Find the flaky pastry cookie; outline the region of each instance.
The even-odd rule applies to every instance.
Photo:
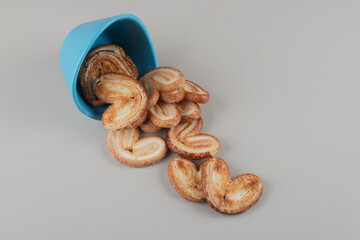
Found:
[[[181,123],[174,127],[169,128],[166,135],[166,141],[167,145],[172,152],[184,158],[197,160],[211,157],[215,155],[220,149],[220,144],[219,140],[215,137],[211,135],[199,133],[202,129],[203,125],[202,117],[192,122],[186,123]]]
[[[161,91],[160,94],[160,99],[166,102],[171,103],[175,103],[179,102],[184,99],[185,93],[182,88],[177,90],[168,92],[169,91]]]
[[[171,103],[167,103],[160,100],[148,111],[148,117],[151,122],[156,126],[165,128],[169,128],[178,125],[181,119],[181,115],[179,110],[176,104]]]
[[[104,127],[110,130],[116,130],[124,128],[128,126],[136,121],[143,120],[145,121],[146,117],[142,119],[142,118],[145,113],[147,105],[147,96],[144,87],[136,80],[127,76],[115,73],[102,74],[96,81],[95,94],[101,101],[112,104],[103,112],[102,121]],[[141,121],[134,125],[140,125]]]
[[[179,118],[181,119],[180,122],[190,122],[195,120],[201,117],[200,108],[198,104],[188,100],[183,100],[183,101],[173,104],[160,101],[151,109],[149,111],[149,119],[140,126],[143,131],[148,133],[152,133],[162,128],[167,128],[175,126],[179,123]],[[152,123],[153,120],[156,124]]]
[[[105,73],[120,73],[138,79],[138,72],[136,66],[129,56],[126,55],[124,51],[120,46],[114,45],[104,45],[95,49],[88,53],[80,69],[78,78],[82,87],[83,92],[84,96],[88,103],[94,106],[100,106],[104,104],[104,102],[96,97],[94,93],[95,81],[96,78]]]
[[[144,86],[147,92],[149,100],[148,109],[151,109],[157,102],[160,96],[160,91],[164,91],[168,92],[175,91],[182,88],[183,84],[184,84],[185,80],[183,73],[177,69],[170,67],[158,67],[148,72],[139,79],[139,80]]]
[[[261,196],[263,191],[263,183],[261,179],[255,175],[247,173],[238,176],[231,181],[229,169],[225,161],[219,158],[211,158],[204,162],[200,167],[202,178],[203,188],[206,199],[210,206],[217,211],[224,214],[238,214],[247,210],[255,204]]]
[[[186,80],[183,86],[184,96],[185,99],[195,102],[200,103],[206,103],[209,101],[210,95],[208,92],[198,85],[191,81],[187,80]]]
[[[200,106],[196,103],[185,99],[180,102],[176,103],[177,106],[180,111],[181,117],[181,121],[182,123],[187,122],[191,122],[201,117],[201,113]]]
[[[140,133],[139,128],[133,128],[135,129],[125,130],[110,131],[108,137],[108,145],[111,152],[115,159],[124,164],[133,167],[143,167],[154,164],[162,159],[166,154],[167,150],[165,141],[161,138],[156,136],[150,136],[139,139]]]
[[[186,80],[181,89],[169,92],[167,91],[161,91],[160,93],[160,97],[163,101],[171,103],[175,103],[179,102],[184,99],[199,103],[206,103],[209,101],[209,97],[210,97],[209,93],[198,85],[191,81],[187,80]]]
[[[177,192],[185,199],[196,202],[201,202],[205,201],[205,196],[203,192],[202,185],[201,170],[198,171],[195,165],[191,161],[178,157],[169,162],[168,169],[168,173],[169,179],[172,185]]]

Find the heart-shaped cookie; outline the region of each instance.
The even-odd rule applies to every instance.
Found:
[[[181,122],[191,122],[201,117],[201,113],[200,106],[196,103],[185,99],[175,104],[177,105],[177,106],[180,111],[181,117]]]
[[[126,55],[124,51],[120,46],[114,45],[104,45],[95,49],[88,53],[81,67],[78,78],[82,88],[85,99],[93,106],[102,106],[105,102],[100,99],[98,99],[94,93],[95,81],[101,74],[108,73],[118,73],[132,77],[138,79],[138,72],[136,66],[129,56]]]
[[[185,79],[183,73],[177,69],[170,67],[158,67],[148,72],[139,79],[139,80],[144,86],[147,92],[149,100],[148,109],[151,109],[157,102],[160,96],[160,91],[165,91],[169,92],[179,90],[184,85]]]
[[[176,104],[172,103],[167,103],[160,100],[157,104],[152,107],[148,112],[148,116],[150,121],[156,126],[165,128],[169,128],[175,126],[180,122],[181,118],[180,110],[178,108]]]
[[[215,155],[220,149],[220,143],[218,139],[212,135],[199,133],[203,126],[203,122],[201,117],[193,122],[185,123],[180,123],[179,125],[169,128],[167,132],[166,138],[166,142],[170,150],[174,153],[184,158],[189,159],[197,160],[211,157]]]
[[[147,105],[147,96],[144,87],[136,80],[130,77],[121,74],[113,73],[102,74],[96,81],[95,94],[101,101],[112,104],[103,112],[102,121],[104,127],[110,130],[116,130],[125,128],[136,121],[136,125],[140,125],[146,118],[142,117],[145,113]]]
[[[182,88],[174,91],[162,91],[160,92],[160,96],[161,100],[162,100],[169,103],[175,103],[179,102],[184,99],[185,94],[184,93],[183,89]]]
[[[108,144],[109,148],[115,159],[124,164],[133,167],[143,167],[151,165],[161,160],[165,155],[167,151],[166,144],[162,138],[155,136],[150,136],[139,139],[140,131],[137,127],[133,129],[127,130],[124,129],[115,131],[109,131]]]
[[[186,80],[183,85],[181,89],[178,89],[174,91],[161,91],[160,93],[160,97],[163,101],[171,103],[177,103],[183,100],[184,99],[199,103],[207,103],[209,100],[210,96],[208,92],[198,85],[191,81],[187,80]]]
[[[195,165],[191,161],[181,158],[175,158],[168,164],[168,173],[169,179],[172,185],[177,192],[185,199],[196,202],[201,202],[205,201],[205,196],[203,192],[202,185],[201,171],[198,171]]]
[[[191,81],[187,80],[186,80],[182,88],[184,92],[184,98],[194,102],[201,103],[206,103],[209,101],[210,95],[208,92],[198,85]]]
[[[238,176],[231,181],[229,169],[225,161],[219,158],[211,158],[203,163],[201,166],[202,183],[204,193],[207,201],[212,208],[221,213],[226,214],[238,214],[247,210],[255,204],[261,196],[263,191],[263,183],[261,179],[255,175],[251,174],[243,174]]]

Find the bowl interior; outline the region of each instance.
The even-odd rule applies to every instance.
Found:
[[[126,18],[124,19],[120,19],[114,22],[102,31],[90,46],[89,51],[99,46],[107,44],[116,44],[122,47],[127,55],[130,56],[136,65],[140,76],[144,74],[148,71],[158,66],[155,52],[150,38],[147,31],[144,26],[139,20],[132,18]],[[80,67],[79,65],[75,79],[75,92],[73,93],[74,99],[80,110],[87,115],[92,118],[100,120],[103,112],[108,107],[106,106],[95,107],[88,104],[85,100],[80,83],[77,80]],[[82,59],[83,60],[87,53],[85,53]]]

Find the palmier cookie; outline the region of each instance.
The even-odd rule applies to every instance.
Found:
[[[191,122],[201,117],[201,113],[200,106],[196,103],[185,99],[180,102],[176,103],[177,106],[180,111],[181,117],[181,121],[182,123],[187,122]]]
[[[127,76],[115,73],[108,73],[100,76],[96,81],[95,93],[98,98],[107,103],[112,104],[103,112],[102,121],[104,127],[110,130],[116,130],[124,128],[137,121],[145,114],[147,103],[147,96],[144,87],[136,80]]]
[[[179,110],[176,104],[171,103],[167,103],[160,100],[148,111],[148,116],[150,121],[156,126],[165,128],[169,128],[178,125],[181,119],[181,115]]]
[[[185,99],[195,102],[200,103],[207,103],[209,100],[210,96],[208,92],[198,85],[191,81],[187,80],[186,80],[183,86],[184,96]]]
[[[172,152],[184,158],[189,159],[197,160],[211,157],[215,155],[220,149],[220,144],[219,140],[215,137],[211,135],[199,133],[202,129],[203,125],[202,117],[192,122],[186,123],[181,123],[174,127],[169,128],[166,135],[166,141],[167,145]]]
[[[139,80],[144,86],[147,92],[149,100],[148,109],[151,109],[157,102],[160,96],[160,91],[165,91],[169,92],[174,91],[181,89],[185,81],[183,73],[177,69],[170,67],[158,67],[148,72],[139,79]]]
[[[185,93],[182,88],[174,91],[161,91],[160,94],[160,99],[166,102],[171,103],[177,103],[183,100],[185,96]]]
[[[129,56],[126,55],[124,51],[120,46],[114,45],[104,45],[95,49],[88,53],[81,67],[78,78],[82,87],[83,92],[84,96],[88,103],[94,106],[100,106],[104,104],[104,102],[96,97],[94,93],[95,81],[96,78],[105,73],[120,73],[138,79],[138,72],[136,66]]]
[[[128,130],[124,130],[110,131],[108,138],[108,145],[111,152],[115,159],[124,164],[133,167],[143,167],[154,164],[162,159],[166,155],[167,150],[165,142],[162,138],[155,136],[150,136],[139,139],[140,134],[140,130],[137,128]]]
[[[261,179],[255,175],[249,173],[240,175],[231,181],[229,169],[225,161],[219,158],[211,158],[203,163],[200,168],[201,172],[204,193],[207,201],[212,208],[221,213],[226,214],[238,214],[247,210],[255,204],[261,196],[263,191],[263,183]]]
[[[205,201],[205,196],[203,192],[202,185],[201,170],[198,171],[195,165],[190,161],[186,159],[180,158],[177,157],[170,161],[168,168],[168,173],[169,179],[172,185],[177,192],[185,199],[196,202],[201,202]]]
[[[163,101],[171,103],[175,103],[179,102],[184,99],[199,103],[206,103],[208,102],[210,97],[209,93],[198,85],[191,81],[187,80],[186,80],[182,88],[181,89],[169,92],[167,91],[161,91],[160,96],[160,97]]]
[[[161,129],[161,127],[159,127],[153,124],[150,120],[146,120],[142,125],[140,125],[141,130],[147,133],[153,133]]]

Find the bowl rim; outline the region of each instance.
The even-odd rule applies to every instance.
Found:
[[[109,17],[109,21],[100,28],[98,30],[92,37],[88,45],[83,52],[80,57],[73,78],[71,89],[74,102],[78,109],[84,114],[89,117],[93,119],[100,120],[102,116],[96,113],[96,111],[90,111],[79,101],[79,97],[87,105],[90,107],[94,107],[88,104],[85,99],[83,99],[77,90],[77,84],[79,71],[82,63],[87,54],[90,50],[91,47],[101,34],[109,27],[114,23],[120,20],[129,19],[134,21],[140,27],[144,34],[146,39],[150,44],[150,50],[156,67],[158,66],[158,62],[156,54],[150,35],[145,26],[143,22],[136,16],[132,14],[121,14],[113,17]],[[95,108],[103,108],[103,106],[95,107]],[[103,19],[98,19],[101,20]]]

